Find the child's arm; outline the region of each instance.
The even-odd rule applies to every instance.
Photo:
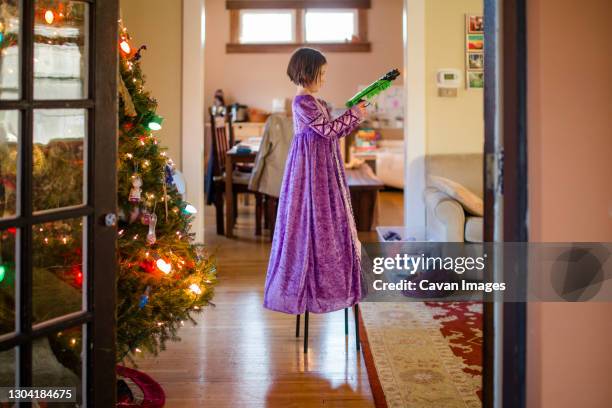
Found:
[[[314,98],[302,98],[297,105],[297,112],[300,118],[314,131],[319,135],[328,138],[340,138],[345,136],[352,132],[359,124],[363,119],[360,108],[356,105],[349,109],[334,120],[328,120],[326,116],[320,109]]]

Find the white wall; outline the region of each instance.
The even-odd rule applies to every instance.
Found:
[[[132,37],[134,46],[147,45],[147,50],[142,52],[141,64],[146,81],[145,87],[158,102],[158,113],[164,117],[163,128],[157,134],[163,146],[168,147],[168,154],[181,169],[181,96],[182,42],[182,0],[121,0],[121,12],[124,23]]]
[[[465,14],[483,14],[483,0],[426,0],[426,25],[425,29],[426,47],[426,71],[425,75],[426,99],[427,154],[464,153],[482,152],[484,140],[484,102],[482,89],[465,89]],[[435,79],[437,70],[445,68],[456,68],[462,72],[462,85],[458,90],[457,97],[439,97]]]

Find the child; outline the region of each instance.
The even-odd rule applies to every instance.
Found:
[[[309,48],[300,48],[292,55],[287,70],[288,76],[298,87],[293,103],[294,135],[287,160],[280,194],[277,218],[265,285],[264,306],[269,309],[292,314],[301,314],[307,311],[317,313],[331,312],[352,306],[361,299],[360,259],[361,255],[361,245],[358,241],[338,139],[356,129],[366,114],[365,104],[361,103],[348,110],[333,121],[330,117],[330,108],[325,102],[314,97],[324,83],[326,70],[326,60],[322,52]]]

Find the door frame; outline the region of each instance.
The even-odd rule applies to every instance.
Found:
[[[527,76],[526,7],[525,0],[484,0],[485,32],[485,156],[483,172],[485,183],[484,241],[489,242],[528,242],[527,131]],[[484,303],[483,340],[483,407],[526,407],[526,302],[509,302],[501,304]],[[503,270],[497,270],[497,265],[525,270],[524,265],[507,265],[506,259],[495,264],[494,273],[496,279],[503,275]],[[518,287],[526,287],[526,276],[519,276]]]
[[[18,216],[0,220],[0,229],[15,227],[19,230],[15,254],[18,267],[16,283],[15,331],[0,337],[0,352],[16,348],[16,386],[25,387],[32,385],[32,342],[40,337],[72,327],[85,326],[82,333],[82,342],[86,355],[83,386],[83,406],[114,406],[116,397],[115,356],[116,244],[116,229],[105,226],[105,215],[116,213],[117,103],[118,34],[117,29],[119,10],[118,0],[80,0],[89,6],[87,99],[70,100],[35,100],[33,95],[34,81],[34,51],[35,0],[22,0],[20,10],[20,98],[16,100],[0,100],[0,110],[18,110],[20,114]],[[87,191],[83,204],[34,214],[32,206],[33,114],[35,109],[85,109],[87,114],[86,141],[87,151],[85,172]],[[86,272],[83,287],[86,301],[83,310],[33,325],[32,306],[33,267],[32,262],[32,225],[76,217],[87,217],[83,257]]]

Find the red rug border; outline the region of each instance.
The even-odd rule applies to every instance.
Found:
[[[379,378],[371,351],[364,322],[363,323],[362,313],[358,313],[359,329],[359,338],[368,376],[369,381],[374,400],[375,408],[388,408],[382,385]]]

